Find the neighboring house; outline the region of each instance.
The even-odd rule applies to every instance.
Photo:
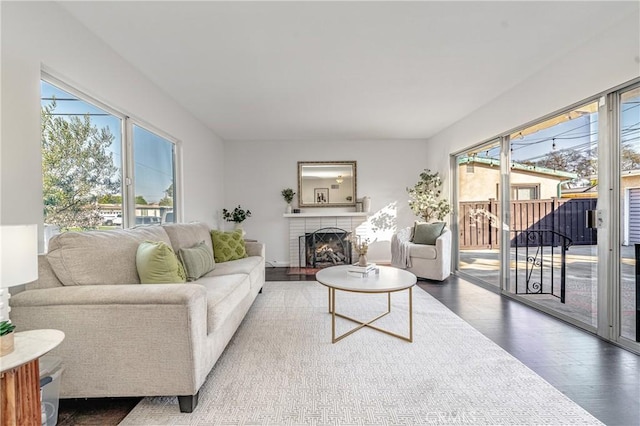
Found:
[[[147,223],[173,222],[173,206],[161,206],[157,204],[151,204],[145,205],[137,204],[135,209],[136,219],[136,224]],[[105,225],[113,225],[122,226],[122,208],[121,204],[99,204],[98,206]],[[151,219],[143,219],[141,218],[152,217],[157,218],[157,220]]]
[[[621,198],[622,202],[621,209],[621,218],[622,244],[625,245],[640,243],[640,170],[624,171],[621,176]]]
[[[561,196],[562,192],[561,184],[577,178],[577,174],[516,163],[512,163],[511,170],[511,200],[523,200],[548,199]],[[482,201],[492,199],[499,199],[500,166],[498,161],[489,158],[467,157],[460,160],[458,166],[459,187],[458,192],[459,201]]]

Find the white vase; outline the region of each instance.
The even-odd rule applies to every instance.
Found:
[[[362,198],[363,208],[363,212],[370,212],[371,206],[371,198],[367,196],[366,196]]]
[[[367,259],[366,254],[361,254],[359,255],[358,266],[362,266],[365,267],[367,266]]]
[[[240,230],[243,238],[246,234],[246,232],[243,228],[241,223],[235,223],[234,228],[234,230]]]
[[[286,207],[285,213],[287,214],[291,214],[292,212],[292,207],[290,203],[288,203]]]

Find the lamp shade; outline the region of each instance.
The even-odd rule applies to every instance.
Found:
[[[35,281],[38,277],[38,246],[37,225],[4,225],[0,227],[0,287],[6,288]]]

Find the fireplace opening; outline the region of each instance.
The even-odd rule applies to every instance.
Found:
[[[305,266],[315,268],[323,268],[331,266],[351,264],[351,246],[348,240],[350,232],[339,228],[323,228],[311,233],[306,233],[304,237],[305,257]]]

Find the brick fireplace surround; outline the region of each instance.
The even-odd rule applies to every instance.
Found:
[[[283,214],[289,223],[289,262],[290,267],[305,267],[304,262],[300,255],[300,243],[304,244],[304,238],[299,238],[305,234],[314,232],[322,228],[330,227],[343,229],[348,232],[362,234],[367,233],[364,229],[369,213],[355,212],[339,212],[315,213]]]

